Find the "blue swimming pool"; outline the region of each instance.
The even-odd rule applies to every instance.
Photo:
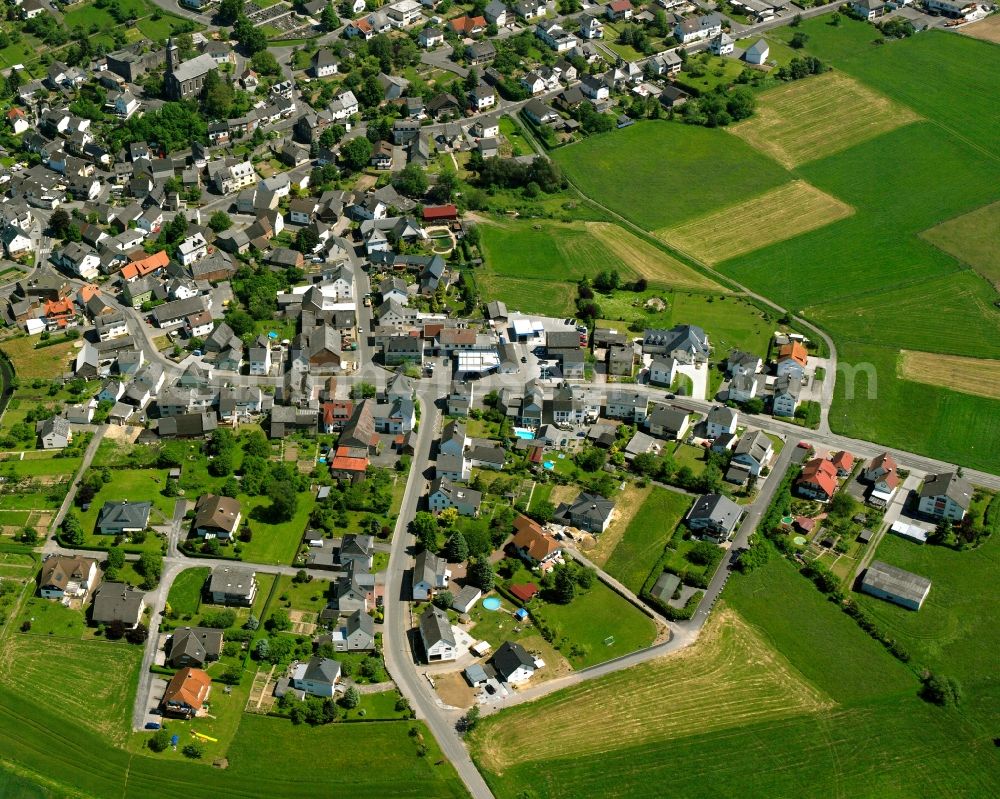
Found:
[[[547,460],[543,463],[543,467],[548,470],[553,470],[555,465],[553,461]]]
[[[497,597],[488,597],[481,602],[485,610],[495,611],[499,610],[501,606],[501,600]]]
[[[533,440],[535,437],[533,431],[525,428],[514,427],[513,430],[514,433],[518,438],[526,440]]]

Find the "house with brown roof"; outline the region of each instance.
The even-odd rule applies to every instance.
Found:
[[[196,536],[209,539],[214,538],[229,540],[234,537],[239,526],[242,516],[240,503],[236,499],[207,493],[198,499],[195,508],[196,513],[193,526],[193,531]]]
[[[188,719],[194,717],[205,705],[211,690],[211,679],[205,671],[197,668],[185,667],[178,671],[169,682],[164,692],[160,707],[164,715],[168,715]]]
[[[561,560],[562,552],[562,546],[554,537],[544,531],[542,527],[535,521],[523,515],[519,515],[514,522],[515,533],[512,541],[512,545],[520,558],[530,565],[539,567],[543,573],[553,568],[555,564]]]
[[[39,584],[39,594],[42,598],[62,600],[67,603],[69,599],[85,599],[95,587],[101,575],[96,559],[55,554],[47,557],[42,566]]]
[[[837,469],[831,461],[821,458],[814,458],[806,463],[800,475],[796,481],[796,487],[801,495],[821,501],[829,501],[833,496],[838,488]]]
[[[836,468],[839,477],[845,477],[850,474],[854,466],[854,457],[851,453],[841,450],[831,456],[831,461]]]
[[[776,374],[780,377],[788,376],[801,380],[804,375],[808,359],[808,352],[804,344],[798,341],[793,341],[782,345],[779,349],[777,359]]]
[[[884,506],[888,504],[899,484],[898,466],[892,456],[887,451],[873,459],[866,467],[862,473],[863,479],[871,485],[867,498],[868,503],[877,506]]]

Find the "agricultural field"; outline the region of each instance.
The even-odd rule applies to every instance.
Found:
[[[1000,250],[996,245],[996,232],[1000,225],[1000,201],[939,224],[925,231],[921,235],[924,239],[972,268],[1000,289]]]
[[[893,102],[843,73],[832,72],[785,84],[760,95],[757,109],[754,116],[731,127],[729,131],[789,169],[810,161],[847,149],[876,136],[919,119],[919,115],[908,108]]]
[[[749,576],[733,575],[720,606],[695,644],[671,656],[580,685],[487,718],[472,735],[471,748],[498,798],[514,799],[527,783],[539,798],[573,797],[597,791],[637,799],[650,796],[650,785],[670,784],[672,795],[843,796],[994,795],[1000,788],[997,754],[988,730],[996,726],[998,690],[994,682],[975,687],[959,712],[941,709],[919,700],[917,675],[894,659],[795,571],[788,561],[776,557]]]
[[[758,194],[788,181],[791,176],[781,166],[739,140],[705,128],[664,121],[642,121],[625,129],[594,136],[555,151],[553,157],[567,176],[584,194],[645,229],[655,230],[674,225]],[[690,190],[696,179],[699,191]]]
[[[691,497],[664,488],[654,488],[626,528],[624,535],[605,564],[605,570],[638,595],[651,571],[663,555],[664,548],[679,522],[683,519],[691,505]]]
[[[389,795],[411,798],[430,796],[463,798],[467,794],[425,726],[419,721],[360,724],[333,724],[317,728],[295,726],[287,721],[244,714],[228,755],[228,768],[221,770],[199,764],[129,752],[112,746],[106,738],[81,723],[78,717],[59,715],[60,701],[41,705],[28,695],[13,691],[6,684],[0,685],[0,731],[5,741],[4,764],[50,788],[58,795],[118,796],[127,799],[143,799],[154,795],[171,799],[235,799],[240,796],[265,795],[279,799],[349,790],[352,796],[373,799]],[[355,767],[359,750],[365,752],[367,767],[358,771]],[[423,756],[417,752],[420,745],[427,747]],[[326,754],[317,760],[317,750]]]
[[[899,373],[902,378],[914,381],[952,389],[964,393],[1000,400],[1000,360],[987,360],[960,356],[904,350],[900,350]]]
[[[883,629],[899,639],[910,652],[918,668],[925,667],[957,678],[967,690],[982,682],[996,682],[997,676],[995,666],[998,638],[995,620],[1000,609],[1000,597],[987,587],[993,584],[1000,554],[1000,539],[994,534],[976,550],[958,552],[944,547],[928,545],[920,546],[899,537],[887,534],[883,537],[876,554],[877,559],[932,579],[932,588],[920,612],[914,612],[868,595],[857,593],[853,596]]]
[[[965,35],[985,41],[1000,44],[1000,18],[992,16],[978,22],[968,25],[962,26],[960,32]]]
[[[656,231],[655,235],[671,246],[704,262],[713,265],[725,260],[810,231],[847,217],[854,212],[849,206],[803,181],[796,180],[738,204],[719,210],[677,226]]]
[[[119,744],[125,740],[125,720],[131,709],[142,649],[129,644],[100,641],[83,641],[29,634],[8,633],[0,657],[0,674],[6,689],[26,694],[49,707],[58,708],[72,718],[76,718],[109,741]]]

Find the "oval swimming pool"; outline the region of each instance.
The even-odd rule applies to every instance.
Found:
[[[501,606],[501,600],[497,597],[488,597],[482,601],[482,605],[486,610],[495,611],[499,610]]]

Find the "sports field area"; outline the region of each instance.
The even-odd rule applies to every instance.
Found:
[[[1000,791],[1000,760],[989,731],[996,726],[999,691],[994,683],[973,687],[959,712],[938,708],[917,698],[918,678],[857,627],[784,560],[775,558],[749,576],[733,575],[722,604],[695,645],[679,654],[580,685],[485,719],[473,736],[472,751],[499,799],[515,799],[526,784],[539,799],[600,795],[635,798],[663,795],[664,784],[672,796],[874,796],[899,798],[917,796],[988,796]]]
[[[731,132],[788,168],[849,148],[880,134],[919,119],[919,115],[908,108],[892,101],[841,72],[829,72],[822,75],[786,84],[763,93],[754,116],[730,128]]]
[[[921,235],[932,244],[973,268],[1000,289],[1000,249],[997,245],[997,232],[1000,228],[1000,202],[996,202],[942,223],[925,231]]]
[[[851,207],[803,181],[796,180],[735,205],[723,208],[679,225],[655,231],[655,235],[673,247],[711,265],[824,226],[853,214]]]
[[[989,360],[906,350],[900,350],[899,373],[902,378],[952,389],[961,392],[1000,400],[1000,360],[993,359]]]

